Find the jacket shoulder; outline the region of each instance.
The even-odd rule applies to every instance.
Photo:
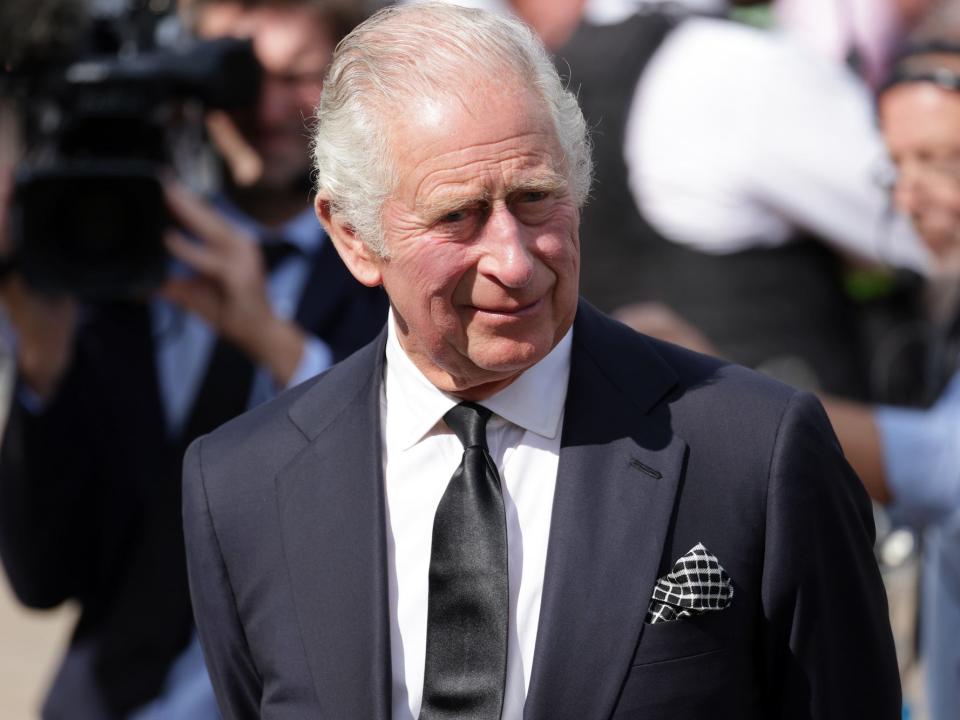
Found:
[[[222,493],[227,497],[242,487],[255,487],[272,482],[277,472],[307,446],[318,432],[335,421],[338,415],[350,407],[359,393],[375,375],[377,353],[383,351],[379,341],[374,341],[326,371],[231,420],[209,434],[194,441],[188,451],[197,453],[197,465],[211,503]],[[184,483],[196,481],[185,475]]]
[[[596,367],[624,392],[636,395],[639,388],[660,387],[659,397],[647,396],[643,401],[662,400],[677,410],[687,405],[737,407],[749,412],[765,407],[782,411],[800,390],[753,370],[726,360],[697,352],[640,333],[582,303],[575,332],[575,342],[584,355],[590,357]]]

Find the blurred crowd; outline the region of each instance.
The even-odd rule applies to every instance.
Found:
[[[352,279],[313,215],[309,126],[332,49],[378,3],[343,0],[193,0],[119,3],[45,0],[11,3],[0,15],[0,52],[7,53],[0,91],[0,283],[6,349],[18,367],[0,457],[0,557],[15,593],[29,607],[49,608],[74,599],[82,613],[42,710],[44,718],[216,719],[217,712],[192,624],[180,523],[179,462],[190,440],[328,367],[374,338],[386,318],[386,296]],[[518,15],[539,33],[577,94],[592,132],[596,174],[582,222],[582,294],[588,301],[641,331],[743,364],[820,395],[849,460],[874,500],[879,522],[878,561],[885,567],[922,557],[916,646],[898,648],[903,665],[922,658],[930,719],[947,720],[960,711],[960,530],[960,0],[789,0],[729,3],[724,0],[462,0],[466,4]],[[209,87],[228,85],[227,51],[203,51],[183,67],[171,59],[195,42],[248,38],[237,47],[256,58],[248,96],[224,99],[207,90],[183,90],[211,64]],[[112,52],[125,77],[93,94],[79,85],[74,60],[93,50]],[[138,93],[137,52],[153,58],[151,93]],[[126,235],[159,211],[154,247]],[[882,550],[897,527],[900,552]],[[156,120],[155,127],[129,123],[131,114]]]

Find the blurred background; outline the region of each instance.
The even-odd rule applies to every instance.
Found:
[[[362,345],[383,323],[386,299],[350,281],[319,231],[309,203],[309,125],[332,47],[353,25],[385,3],[327,0],[5,0],[0,11],[0,326],[0,559],[0,718],[50,717],[217,718],[192,630],[179,535],[178,457],[191,438],[315,373]],[[885,582],[905,693],[904,719],[960,719],[960,441],[960,0],[673,0],[464,0],[463,4],[516,14],[537,30],[579,97],[594,136],[597,179],[583,217],[583,293],[590,302],[641,331],[750,366],[821,396],[849,460],[873,499],[878,535],[876,555]],[[102,450],[119,436],[131,449],[120,458]]]

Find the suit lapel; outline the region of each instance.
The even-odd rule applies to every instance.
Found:
[[[318,384],[291,408],[291,418],[311,442],[277,477],[281,530],[295,605],[306,652],[323,718],[351,718],[390,719],[390,662],[385,523],[381,457],[379,398],[384,336],[332,371],[326,382]]]
[[[662,401],[677,379],[645,341],[583,304],[578,314],[537,642],[524,718],[528,720],[554,720],[559,717],[606,718],[612,711],[637,644],[657,574],[687,445],[670,430],[668,409]],[[385,331],[379,340],[332,370],[326,382],[318,384],[293,406],[290,415],[310,443],[278,476],[277,485],[283,539],[295,605],[323,718],[390,718],[391,678],[385,525],[379,410]],[[630,366],[620,364],[618,358],[629,358]]]
[[[574,346],[535,655],[524,717],[528,720],[607,718],[612,711],[643,628],[644,617],[656,578],[685,456],[686,444],[670,431],[668,410],[660,401],[675,383],[675,376],[643,339],[628,332],[584,305],[580,309],[574,334]],[[625,357],[631,366],[618,365]]]

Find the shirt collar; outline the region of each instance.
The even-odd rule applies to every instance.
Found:
[[[572,327],[546,357],[523,373],[507,387],[479,403],[510,422],[547,438],[554,438],[560,430],[569,379]],[[458,403],[459,399],[436,388],[421,372],[401,347],[395,328],[392,308],[388,320],[388,335],[386,347],[386,367],[387,437],[401,449],[411,448],[433,429],[448,410]]]
[[[315,254],[325,241],[326,235],[319,223],[312,208],[306,208],[279,227],[269,228],[258,223],[248,216],[225,196],[221,194],[213,198],[213,204],[232,222],[262,241],[271,237],[282,238],[296,246],[306,257]]]

